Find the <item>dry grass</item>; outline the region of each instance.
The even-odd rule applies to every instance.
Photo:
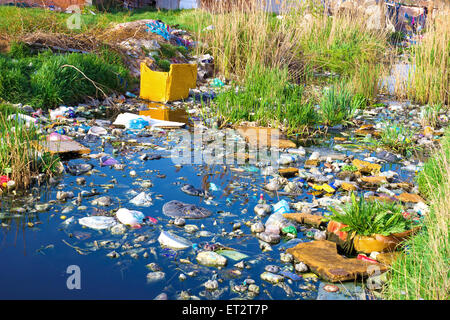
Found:
[[[230,7],[224,2],[217,2],[212,6],[210,11],[199,11],[199,19],[210,22],[214,29],[207,31],[197,30],[197,39],[207,46],[199,48],[200,51],[207,50],[214,56],[216,67],[218,71],[228,78],[243,79],[249,67],[261,65],[281,69],[286,66],[291,66],[292,77],[301,73],[301,53],[298,45],[302,32],[297,28],[292,28],[286,20],[278,20],[255,5],[255,0],[244,2],[239,2],[235,5]],[[205,25],[201,21],[198,25]]]
[[[420,103],[443,103],[448,104],[449,100],[450,76],[450,24],[448,23],[450,16],[450,10],[448,9],[440,12],[436,19],[428,21],[428,28],[421,43],[413,48],[412,55],[412,62],[415,67],[412,71],[410,82],[408,88],[408,97]]]

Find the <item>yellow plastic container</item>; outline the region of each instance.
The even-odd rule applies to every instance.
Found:
[[[189,94],[189,88],[196,88],[197,72],[197,64],[171,64],[169,72],[162,72],[154,71],[148,68],[145,63],[141,63],[140,97],[143,99],[165,103],[171,101],[183,99],[187,98]]]

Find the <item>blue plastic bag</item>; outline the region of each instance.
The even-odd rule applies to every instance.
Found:
[[[136,118],[138,119],[134,119],[130,120],[130,124],[129,125],[130,129],[140,130],[146,128],[144,127],[149,126],[149,122],[146,120],[142,118]]]

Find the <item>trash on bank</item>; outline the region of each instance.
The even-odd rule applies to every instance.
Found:
[[[177,128],[184,127],[185,123],[178,122],[168,121],[153,119],[147,116],[130,113],[123,113],[118,115],[113,125],[125,126],[128,129],[142,129],[148,126],[152,127],[171,128]]]

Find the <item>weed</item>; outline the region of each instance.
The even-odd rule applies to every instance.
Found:
[[[387,236],[393,233],[399,233],[411,229],[411,224],[401,215],[403,208],[399,205],[386,202],[372,201],[368,201],[361,197],[358,202],[354,193],[351,194],[351,203],[345,205],[337,209],[332,207],[328,209],[333,213],[329,219],[348,225],[341,230],[354,235],[368,236],[376,234]]]
[[[366,137],[365,141],[378,147],[384,147],[407,156],[411,156],[413,152],[419,151],[421,147],[413,142],[413,137],[416,132],[403,124],[399,124],[391,122],[385,122],[380,132],[380,136],[376,139],[371,137]]]
[[[363,101],[359,97],[355,99],[351,93],[343,83],[337,85],[333,85],[329,88],[324,90],[320,105],[320,114],[324,125],[332,126],[343,123],[347,123],[355,116]]]

